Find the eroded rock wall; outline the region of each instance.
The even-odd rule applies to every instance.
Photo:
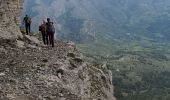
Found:
[[[19,17],[21,13],[23,5],[23,1],[25,0],[0,0],[0,38],[3,39],[15,39],[19,37],[22,37],[22,35],[20,31],[19,30],[18,25],[19,21]]]

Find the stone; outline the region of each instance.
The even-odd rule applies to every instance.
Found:
[[[25,44],[23,41],[17,40],[17,46],[20,48],[25,48],[24,44]]]
[[[73,60],[79,63],[82,63],[84,61],[82,59],[77,57],[78,58],[74,58]]]
[[[59,72],[57,76],[59,76],[57,77],[61,79],[62,78],[62,74],[60,73]]]
[[[70,57],[75,58],[75,54],[73,53],[68,53],[67,56]]]
[[[34,100],[32,98],[25,96],[18,96],[13,100]]]
[[[32,36],[26,35],[23,37],[28,40],[28,41],[36,44],[40,44],[40,41],[36,38]]]
[[[70,69],[73,69],[78,67],[72,59],[69,60],[71,67]]]
[[[74,51],[76,48],[76,46],[74,42],[71,41],[67,43],[70,50]]]
[[[59,93],[59,96],[61,97],[65,96],[61,93]]]
[[[7,52],[4,48],[0,48],[0,53],[7,53]]]
[[[21,8],[23,4],[24,1],[23,0],[19,0],[19,4],[17,1],[18,0],[3,0],[2,2],[1,0],[0,11],[0,39],[13,39],[13,40],[18,38],[20,38],[18,37],[23,38],[23,36],[18,27],[18,25],[19,21],[16,19],[19,19],[19,15],[20,15],[22,10]]]
[[[0,76],[5,76],[5,73],[0,73]]]
[[[61,80],[62,75],[64,74],[64,70],[62,69],[58,69],[57,71],[57,75]]]
[[[15,99],[15,96],[12,94],[7,94],[7,98],[11,99]]]
[[[48,61],[49,60],[44,58],[43,57],[42,62],[47,63]]]
[[[27,44],[27,47],[35,49],[37,49],[37,46],[29,44],[28,46]]]

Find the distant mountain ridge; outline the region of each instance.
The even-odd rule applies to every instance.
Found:
[[[28,13],[33,18],[34,22],[33,26],[37,27],[41,20],[45,18],[50,17],[56,22],[59,31],[58,36],[63,39],[70,40],[78,42],[87,42],[109,37],[114,38],[112,39],[126,38],[128,33],[135,38],[135,40],[143,39],[143,37],[146,37],[156,41],[169,41],[169,31],[168,27],[170,24],[169,18],[170,14],[170,2],[167,0],[162,1],[160,0],[144,0],[140,1],[134,0],[106,0],[108,1],[100,0],[45,0],[27,0],[25,5],[25,12],[23,13]],[[102,35],[102,38],[98,37]],[[111,39],[110,41],[114,42]]]

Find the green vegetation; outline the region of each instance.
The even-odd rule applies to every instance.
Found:
[[[170,66],[170,56],[169,52],[170,48],[170,45],[167,43],[163,45],[163,44],[152,43],[152,42],[148,40],[149,41],[138,41],[131,43],[121,43],[121,41],[117,43],[112,43],[114,44],[109,43],[91,44],[86,45],[84,44],[79,44],[79,47],[84,54],[89,57],[91,57],[91,59],[87,59],[87,60],[92,61],[98,61],[98,63],[103,63],[107,62],[108,67],[112,70],[113,76],[113,83],[115,87],[115,96],[116,96],[118,100],[170,100]]]

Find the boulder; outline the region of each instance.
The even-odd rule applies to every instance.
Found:
[[[27,35],[25,35],[24,37],[27,41],[28,39],[28,42],[36,44],[40,44],[40,41],[35,37]]]
[[[67,56],[70,57],[75,58],[76,55],[75,54],[71,52],[72,53],[68,53]]]
[[[25,44],[23,41],[17,40],[17,44],[16,45],[20,48],[25,48],[24,44]]]

